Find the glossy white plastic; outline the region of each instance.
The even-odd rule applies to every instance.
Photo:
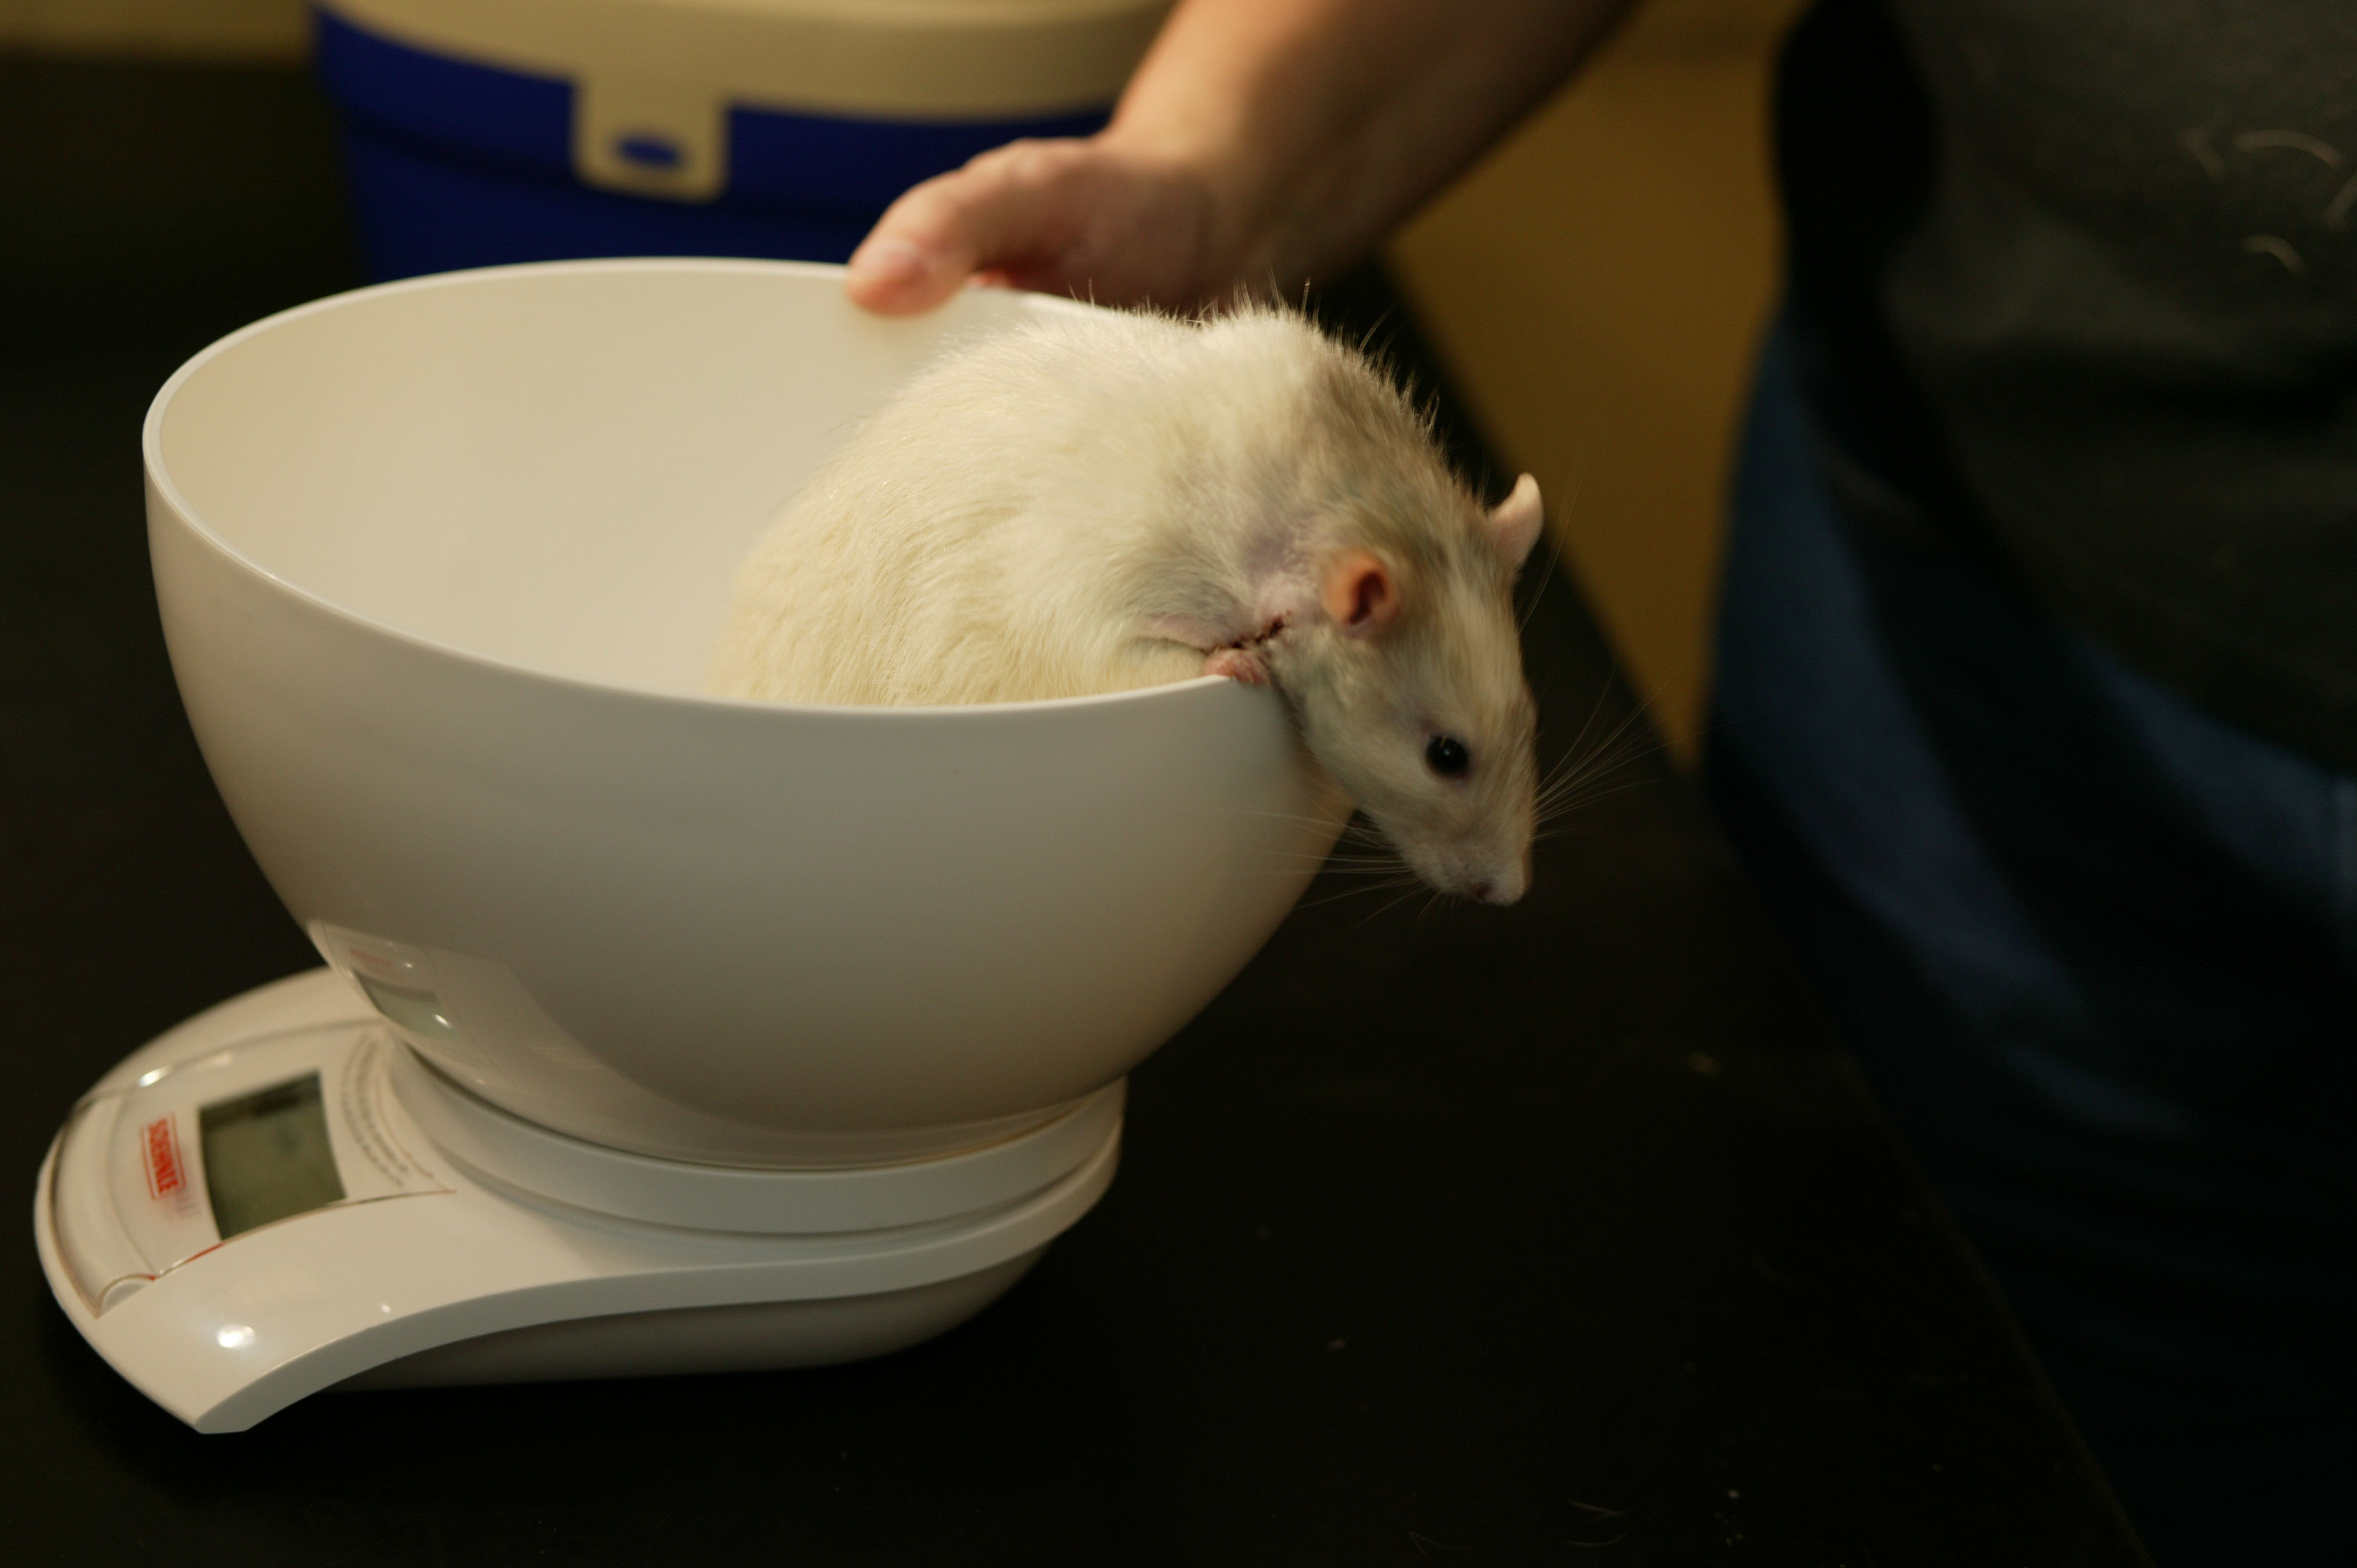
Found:
[[[90,1343],[142,1392],[201,1432],[238,1431],[319,1390],[805,1366],[885,1353],[945,1331],[997,1298],[1100,1197],[1113,1176],[1121,1133],[1117,1093],[1039,1131],[952,1162],[963,1180],[929,1180],[926,1166],[813,1173],[682,1171],[671,1197],[692,1223],[651,1224],[597,1207],[605,1192],[593,1181],[573,1201],[495,1182],[438,1146],[392,1085],[407,1055],[347,983],[323,969],[288,978],[209,1010],[135,1053],[92,1089],[44,1161],[34,1205],[36,1241],[57,1303]],[[209,1208],[196,1115],[205,1102],[315,1070],[330,1084],[328,1139],[344,1179],[344,1197],[221,1238]],[[106,1160],[117,1126],[178,1126],[176,1178],[161,1184]],[[728,1178],[716,1204],[695,1208],[698,1179]],[[792,1230],[816,1199],[822,1225]]]
[[[699,692],[732,571],[771,514],[858,418],[945,342],[1075,304],[978,290],[921,321],[878,321],[844,303],[837,269],[782,263],[660,261],[549,264],[431,277],[339,296],[263,321],[199,354],[157,395],[145,429],[151,544],[166,634],[193,727],[233,817],[271,882],[335,968],[362,986],[400,1037],[480,1101],[560,1134],[665,1159],[759,1167],[855,1166],[951,1155],[1043,1126],[1115,1081],[1198,1011],[1258,949],[1312,875],[1347,810],[1308,764],[1274,695],[1215,679],[1104,698],[952,710],[802,708],[713,700]]]

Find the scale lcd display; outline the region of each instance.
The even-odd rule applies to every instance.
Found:
[[[332,1153],[318,1073],[315,1072],[237,1098],[200,1108],[199,1136],[211,1210],[221,1240],[284,1218],[342,1201],[346,1195]]]

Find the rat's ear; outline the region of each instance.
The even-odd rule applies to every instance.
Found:
[[[1373,553],[1360,548],[1341,552],[1324,568],[1318,598],[1325,614],[1340,628],[1352,636],[1371,636],[1387,629],[1397,618],[1400,607],[1399,585],[1391,569]]]
[[[1521,474],[1510,494],[1488,512],[1486,521],[1492,541],[1510,567],[1518,571],[1536,542],[1542,526],[1543,511],[1538,484],[1531,474]]]

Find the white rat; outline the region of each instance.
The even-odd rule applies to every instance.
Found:
[[[1283,310],[1251,309],[1203,320],[1113,311],[1050,315],[948,353],[867,422],[780,516],[739,573],[711,677],[717,694],[779,701],[870,704],[972,703],[1112,693],[1211,673],[1275,685],[1318,761],[1432,887],[1499,905],[1525,890],[1534,806],[1533,704],[1523,673],[1511,586],[1542,524],[1537,486],[1527,474],[1488,512],[1449,474],[1422,418],[1370,361]]]

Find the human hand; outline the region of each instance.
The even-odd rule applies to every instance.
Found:
[[[969,281],[1074,295],[1107,305],[1152,304],[1184,310],[1228,291],[1250,258],[1236,223],[1210,179],[1178,159],[1124,148],[1109,133],[1087,139],[1019,141],[978,156],[963,167],[917,185],[895,202],[851,257],[845,288],[856,305],[888,315],[915,314],[936,306]]]
[[[905,192],[853,255],[845,287],[854,302],[884,315],[930,310],[971,279],[1122,304],[1181,310],[1252,293],[1286,294],[1354,260],[1546,93],[1597,41],[1631,0],[1180,0],[1125,90],[1108,129],[1091,138],[1015,142]]]

